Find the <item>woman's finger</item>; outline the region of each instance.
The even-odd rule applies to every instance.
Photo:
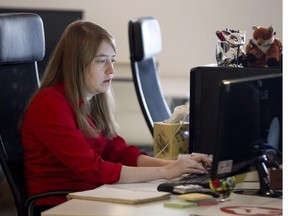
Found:
[[[207,164],[207,166],[211,166],[212,165],[212,161],[213,157],[212,155],[197,153],[192,153],[191,155],[191,159],[196,160],[198,162],[202,162],[203,164]]]

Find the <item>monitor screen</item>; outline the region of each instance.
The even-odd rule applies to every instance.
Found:
[[[236,79],[224,80],[220,82],[219,89],[217,124],[216,136],[213,154],[213,164],[211,172],[211,179],[218,179],[247,172],[256,167],[255,165],[258,161],[258,157],[263,155],[263,145],[273,145],[276,149],[281,145],[282,139],[282,74],[272,74],[257,76]]]
[[[218,110],[219,86],[221,81],[225,79],[235,79],[260,75],[275,73],[281,73],[282,69],[260,68],[245,68],[204,66],[200,67],[192,68],[190,72],[190,117],[189,140],[189,152],[200,152],[209,154],[213,154],[216,137],[217,127]],[[267,122],[270,122],[270,117],[272,109],[267,105],[268,109],[264,112],[267,118]]]

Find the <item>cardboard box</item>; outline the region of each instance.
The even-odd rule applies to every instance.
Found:
[[[155,122],[154,125],[154,156],[158,158],[167,159],[177,159],[178,155],[181,154],[188,154],[189,152],[189,122],[181,123],[168,124],[161,122]]]
[[[282,169],[270,169],[269,172],[270,183],[271,189],[276,190],[282,190]]]

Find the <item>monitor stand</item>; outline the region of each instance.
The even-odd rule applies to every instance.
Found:
[[[259,159],[255,161],[255,165],[258,172],[260,185],[260,188],[258,192],[258,195],[268,197],[277,197],[281,198],[282,196],[282,192],[272,190],[270,186],[270,183],[268,175],[268,170],[266,166],[265,161],[267,161],[267,158],[265,154],[257,158]]]
[[[236,193],[245,194],[262,196],[267,197],[278,198],[282,198],[282,192],[280,191],[275,191],[272,189],[271,188],[269,179],[268,174],[268,170],[265,163],[267,160],[267,158],[265,154],[256,157],[254,163],[255,166],[259,176],[260,189],[257,191],[245,190],[238,190],[234,192]]]

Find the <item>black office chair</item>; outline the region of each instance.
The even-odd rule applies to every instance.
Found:
[[[33,215],[33,207],[35,201],[42,197],[61,195],[66,195],[67,191],[61,191],[49,192],[30,197],[27,196],[23,168],[21,137],[18,128],[19,121],[30,97],[39,86],[39,80],[37,66],[37,61],[40,61],[44,56],[45,51],[44,34],[44,30],[42,20],[38,15],[25,13],[13,13],[9,14],[0,14],[0,85],[1,89],[0,94],[0,160],[2,168],[13,195],[18,215],[21,216]]]
[[[162,91],[159,79],[159,75],[158,68],[156,63],[155,56],[161,52],[162,46],[161,33],[158,21],[152,17],[141,17],[141,18],[130,20],[128,26],[130,54],[130,59],[133,78],[138,100],[145,119],[151,133],[153,137],[154,122],[160,122],[170,117],[171,113]]]

